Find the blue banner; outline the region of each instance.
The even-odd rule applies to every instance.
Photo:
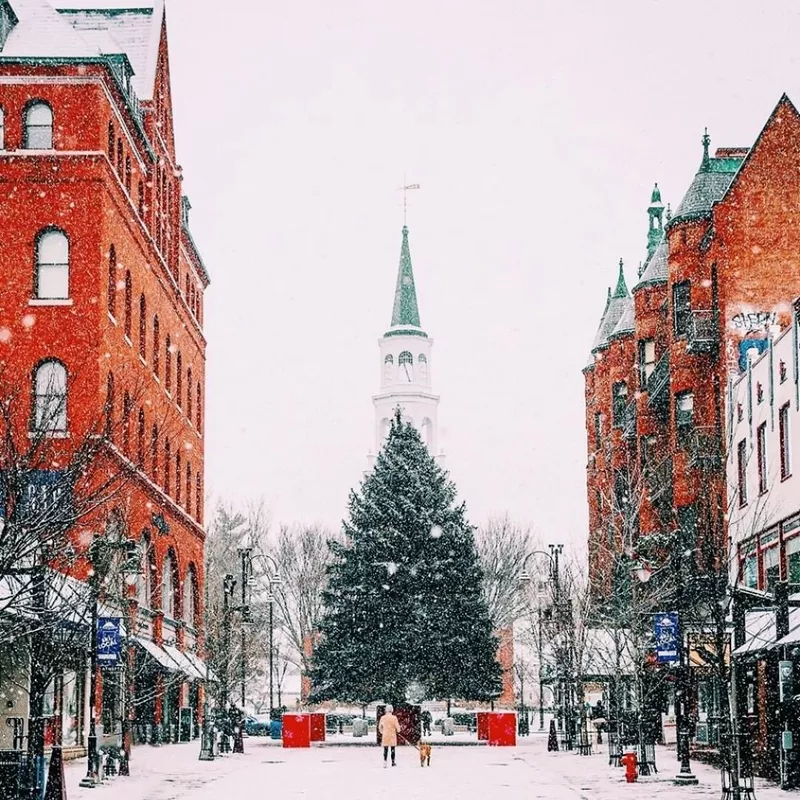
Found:
[[[121,633],[120,628],[121,618],[99,617],[98,622],[96,636],[98,663],[102,669],[121,667]]]
[[[663,663],[674,663],[680,661],[680,647],[679,618],[677,612],[660,612],[655,615],[654,622],[654,635],[656,651],[656,661]]]

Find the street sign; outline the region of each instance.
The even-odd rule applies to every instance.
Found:
[[[654,618],[654,636],[656,648],[656,660],[661,663],[674,663],[680,661],[679,620],[677,612],[658,612]]]
[[[96,635],[96,641],[98,664],[102,669],[117,668],[121,666],[121,639],[120,628],[121,618],[115,617],[99,617]]]

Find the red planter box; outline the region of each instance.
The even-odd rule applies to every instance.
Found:
[[[309,748],[311,745],[311,715],[307,714],[284,714],[282,720],[282,742],[284,748]]]
[[[489,738],[489,712],[480,712],[476,712],[477,732],[477,739],[480,741],[487,741]]]
[[[516,746],[516,741],[517,725],[516,714],[512,712],[493,712],[488,714],[488,744],[491,746]]]
[[[312,742],[324,742],[326,737],[326,715],[323,713],[310,713],[310,734]]]

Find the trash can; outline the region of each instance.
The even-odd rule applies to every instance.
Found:
[[[282,733],[282,724],[281,720],[271,720],[270,725],[270,739],[277,740],[281,739]]]
[[[442,731],[443,735],[448,736],[452,736],[454,733],[454,719],[449,717],[442,719]]]
[[[360,737],[368,735],[368,724],[367,719],[361,717],[357,717],[353,719],[353,737]]]

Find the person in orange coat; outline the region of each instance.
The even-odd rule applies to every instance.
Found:
[[[385,713],[381,716],[378,727],[381,738],[381,743],[383,750],[384,767],[387,767],[387,758],[391,750],[391,763],[393,767],[396,766],[395,756],[400,728],[398,719],[393,713],[393,707],[387,704]]]

